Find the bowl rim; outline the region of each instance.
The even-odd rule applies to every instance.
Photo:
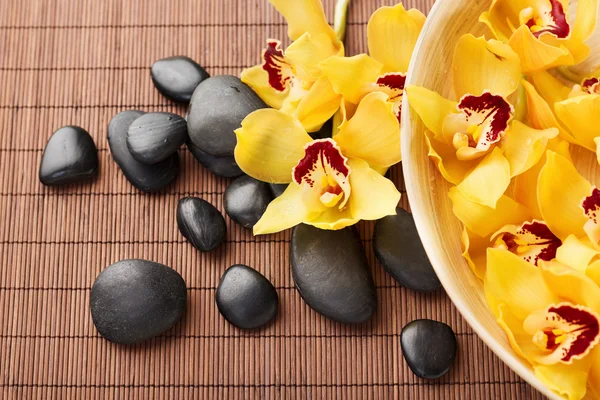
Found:
[[[565,399],[555,392],[551,390],[536,377],[532,369],[526,366],[524,361],[512,351],[508,352],[494,336],[491,331],[480,322],[470,311],[470,307],[459,295],[460,290],[452,281],[446,271],[446,263],[442,254],[428,238],[433,237],[437,234],[435,228],[424,218],[427,213],[426,206],[416,198],[413,189],[419,184],[414,177],[413,166],[411,162],[412,136],[411,112],[402,112],[402,132],[401,136],[402,166],[405,185],[410,205],[418,232],[429,259],[445,290],[454,305],[466,321],[479,337],[503,362],[507,366],[542,394],[553,400]],[[434,40],[427,38],[432,26],[437,24],[436,18],[439,14],[441,9],[447,4],[456,3],[456,0],[437,0],[428,15],[426,22],[418,39],[406,78],[406,86],[414,83],[412,78],[417,65],[414,61],[420,57],[419,50],[426,40]],[[408,100],[408,96],[404,96],[402,110],[409,110],[410,104]]]

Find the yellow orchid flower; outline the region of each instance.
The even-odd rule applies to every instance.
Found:
[[[453,87],[457,101],[449,100],[427,89],[413,86],[406,89],[409,103],[433,135],[429,137],[430,155],[446,179],[455,184],[465,197],[476,203],[493,208],[509,186],[511,178],[520,175],[535,165],[543,155],[548,141],[557,136],[559,132],[553,127],[541,130],[532,128],[514,118],[515,109],[508,98],[516,92],[521,80],[521,71],[519,57],[509,46],[496,40],[487,40],[469,34],[461,37],[456,47],[453,62]],[[463,168],[458,167],[463,162]]]
[[[593,364],[600,339],[600,288],[585,275],[556,261],[549,262],[541,261],[538,267],[503,249],[489,249],[487,256],[487,268],[484,282],[486,298],[501,327],[505,330],[510,343],[514,350],[531,364],[537,377],[553,390],[569,399],[576,400],[585,397],[587,380]]]
[[[353,57],[333,56],[320,63],[321,70],[331,83],[336,93],[340,94],[343,98],[341,111],[336,115],[337,119],[336,127],[343,120],[350,118],[365,95],[374,92],[381,92],[388,95],[388,101],[393,105],[392,112],[396,115],[399,124],[401,119],[401,111],[406,75],[412,54],[426,18],[421,12],[415,9],[406,10],[401,3],[392,7],[384,6],[374,12],[367,25],[368,46],[370,55],[362,54]]]
[[[254,234],[266,234],[281,231],[302,223],[309,224],[322,229],[338,230],[354,224],[361,220],[375,220],[394,213],[401,196],[394,184],[370,166],[375,165],[386,168],[400,161],[400,148],[396,117],[390,112],[392,106],[384,93],[371,93],[362,100],[352,118],[341,124],[339,133],[332,139],[313,140],[298,120],[280,111],[272,109],[257,110],[248,116],[236,132],[238,141],[235,151],[236,162],[246,174],[263,181],[289,185],[285,192],[271,203],[262,217],[254,227]]]
[[[336,37],[336,33],[328,23],[320,0],[268,0],[284,16],[288,24],[288,34],[293,43],[283,51],[280,41],[273,39],[267,40],[267,46],[262,55],[263,62],[259,65],[244,70],[241,75],[241,80],[248,85],[270,106],[298,119],[307,131],[312,132],[319,130],[324,123],[333,116],[340,106],[341,96],[334,92],[331,84],[323,75],[319,63],[334,55],[344,56],[343,43]]]
[[[565,66],[579,63],[588,57],[590,50],[585,41],[591,37],[595,29],[598,11],[598,0],[578,0],[576,14],[573,19],[569,13],[570,0],[494,0],[489,10],[480,16],[480,21],[486,24],[497,39],[508,43],[519,56],[522,62],[523,71],[527,74],[559,66]]]

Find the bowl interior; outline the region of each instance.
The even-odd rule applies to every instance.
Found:
[[[487,307],[483,293],[483,285],[471,271],[461,254],[461,225],[453,215],[451,204],[447,194],[450,187],[427,156],[427,148],[424,136],[424,126],[416,113],[412,110],[405,95],[403,109],[402,132],[402,148],[404,176],[410,204],[422,241],[430,259],[446,291],[463,316],[484,342],[514,371],[550,399],[561,399],[558,395],[546,388],[535,376],[529,364],[517,356],[511,348],[504,333]],[[478,16],[490,6],[491,0],[458,1],[454,0],[438,0],[430,13],[416,48],[407,80],[407,85],[419,85],[435,91],[446,97],[452,98],[451,68],[454,48],[459,38],[466,33],[489,36],[486,27],[478,21]],[[598,165],[594,156],[591,152],[575,148],[573,154],[578,169],[594,183],[598,183]]]

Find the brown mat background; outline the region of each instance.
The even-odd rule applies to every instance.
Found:
[[[105,130],[111,117],[121,110],[134,108],[150,111],[186,112],[160,96],[151,83],[149,67],[157,58],[185,54],[197,60],[213,74],[239,74],[242,68],[256,64],[267,37],[285,38],[285,22],[265,0],[1,0],[0,5],[0,391],[2,398],[79,399],[228,398],[401,399],[528,399],[541,397],[494,356],[464,322],[443,291],[433,294],[417,294],[400,287],[378,264],[371,248],[372,224],[359,225],[377,286],[378,310],[373,320],[362,326],[346,326],[329,321],[312,311],[295,291],[289,268],[289,232],[257,238],[228,220],[228,242],[212,254],[201,255],[178,234],[175,218],[176,201],[187,194],[202,197],[222,209],[222,194],[228,182],[207,172],[182,148],[182,172],[177,182],[164,193],[152,195],[140,193],[128,183],[110,156]],[[116,346],[98,336],[89,313],[89,289],[100,270],[119,259],[139,257],[163,263],[179,271],[189,286],[188,310],[182,322],[163,336],[134,347]],[[223,271],[233,263],[245,263],[264,273],[278,289],[281,310],[275,322],[264,329],[245,333],[231,326],[219,315],[214,300],[215,287]],[[53,131],[66,124],[77,124],[89,130],[99,148],[100,174],[94,183],[55,189],[44,188],[36,176],[44,145]],[[420,380],[410,372],[401,355],[399,336],[402,326],[416,318],[431,318],[449,323],[457,333],[460,349],[456,363],[449,375],[435,382]],[[366,21],[376,8],[392,0],[354,0],[348,18],[347,53],[366,52]],[[427,12],[434,0],[407,0],[405,4]],[[394,180],[403,187],[400,167],[393,171]],[[333,0],[325,1],[328,16],[333,19]]]

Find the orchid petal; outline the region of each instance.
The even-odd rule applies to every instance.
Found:
[[[497,231],[504,226],[508,224],[519,224],[532,218],[529,212],[523,205],[516,202],[506,195],[502,196],[498,201],[495,209],[479,204],[473,202],[464,197],[456,187],[452,187],[449,191],[449,196],[453,204],[453,212],[457,217],[469,230],[482,237],[485,237]]]
[[[586,95],[588,96],[575,97],[555,104],[555,111],[559,120],[568,128],[577,142],[584,147],[592,151],[596,152],[596,144],[593,140],[600,135],[600,95]]]
[[[484,158],[465,178],[457,187],[462,196],[468,200],[491,208],[495,208],[498,201],[502,196],[510,183],[510,165],[508,161],[504,156],[502,150],[496,147],[493,151]]]
[[[363,96],[371,90],[371,85],[373,85],[382,72],[383,65],[374,59],[365,54],[362,54],[351,57],[345,57],[333,56],[320,63],[320,67],[323,73],[331,82],[336,93],[341,94],[345,100],[355,104],[359,103]]]
[[[435,136],[436,140],[444,141],[443,130],[444,121],[448,115],[452,114],[457,112],[457,102],[445,99],[437,93],[426,88],[410,85],[405,89],[410,105],[419,116],[425,125]],[[447,144],[453,144],[451,142]]]
[[[562,244],[561,240],[552,233],[544,222],[533,220],[535,221],[522,223],[520,226],[514,225],[507,225],[493,235],[491,239],[493,243],[493,247],[507,250],[518,256],[528,262],[537,266],[542,261],[550,261],[556,257],[557,249]]]
[[[500,147],[504,154],[510,165],[511,177],[519,175],[531,168],[540,160],[545,151],[548,141],[558,135],[558,129],[552,128],[545,130],[539,130],[531,128],[524,124],[515,120],[511,124],[502,141]]]
[[[241,127],[236,132],[238,142],[235,151],[235,158],[237,163],[244,172],[256,179],[274,183],[289,183],[292,179],[292,170],[304,156],[304,146],[313,140],[303,128],[299,121],[288,115],[273,109],[261,109],[250,114],[244,120]]]
[[[484,37],[475,38],[472,34],[466,34],[460,38],[454,52],[453,69],[453,78],[454,90],[457,98],[461,98],[465,95],[469,94],[478,96],[487,91],[507,97],[516,91],[521,77],[520,61],[518,56],[508,45],[494,40],[486,41]]]
[[[583,178],[568,159],[551,151],[547,151],[546,162],[539,175],[537,194],[540,208],[543,219],[557,236],[563,240],[571,234],[581,237],[585,235],[583,228],[587,220],[581,208],[581,201],[591,193],[591,184]]]
[[[574,235],[569,235],[564,241],[562,245],[557,249],[556,256],[557,261],[574,269],[582,273],[586,273],[587,266],[600,254],[598,250],[594,249],[591,243],[586,240],[580,240]]]
[[[372,92],[364,97],[360,103],[354,115],[350,120],[343,123],[340,127],[339,133],[335,136],[335,140],[341,148],[343,153],[349,157],[358,158],[368,162],[369,164],[384,167],[389,167],[401,161],[400,143],[400,127],[397,119],[392,110],[392,104],[388,102],[388,96],[380,92]]]
[[[328,79],[321,77],[312,85],[308,92],[301,100],[298,104],[295,110],[289,110],[289,113],[297,118],[301,123],[307,132],[314,132],[319,130],[325,122],[329,120],[336,112],[340,108],[341,96],[336,93]],[[285,113],[288,110],[282,109]]]
[[[570,400],[580,400],[586,395],[586,387],[588,376],[589,364],[589,360],[579,360],[574,363],[569,365],[558,364],[554,365],[534,365],[533,368],[536,376],[549,388]]]
[[[492,295],[500,302],[506,304],[511,312],[518,318],[523,320],[532,312],[546,308],[549,304],[558,303],[560,299],[549,290],[545,283],[540,269],[508,251],[499,249],[489,248],[487,254],[487,267],[485,281]]]
[[[429,150],[428,155],[435,164],[442,175],[446,180],[456,185],[463,181],[466,175],[479,163],[479,159],[463,161],[457,158],[455,149],[428,136],[433,136],[428,130],[425,138]]]
[[[478,278],[483,280],[486,269],[486,259],[487,249],[490,245],[490,236],[482,237],[472,232],[465,226],[461,236],[461,240],[463,247],[463,251],[462,255],[465,259],[471,269]]]
[[[559,66],[568,65],[573,65],[575,62],[569,50],[565,46],[556,47],[546,44],[535,36],[527,26],[523,25],[513,33],[508,43],[519,56],[523,72],[527,74]]]
[[[426,18],[421,12],[415,9],[405,10],[401,2],[393,7],[382,7],[373,13],[367,26],[368,47],[371,56],[383,64],[386,72],[407,72],[414,48]]]
[[[336,42],[337,38],[335,32],[328,23],[326,18],[321,0],[296,0],[292,1],[286,0],[269,0],[270,2],[286,20],[288,25],[288,35],[293,42],[305,33],[308,32],[313,35],[324,34],[328,36],[332,42]]]
[[[554,104],[568,98],[572,88],[562,80],[556,77],[547,71],[543,71],[531,75],[529,77],[532,83],[541,97],[547,102],[551,109],[554,109]]]
[[[323,34],[312,35],[307,32],[292,43],[285,51],[285,58],[294,68],[295,75],[300,79],[306,81],[314,81],[320,77],[322,73],[318,64],[332,56],[339,54],[340,51],[330,39],[327,35]]]

